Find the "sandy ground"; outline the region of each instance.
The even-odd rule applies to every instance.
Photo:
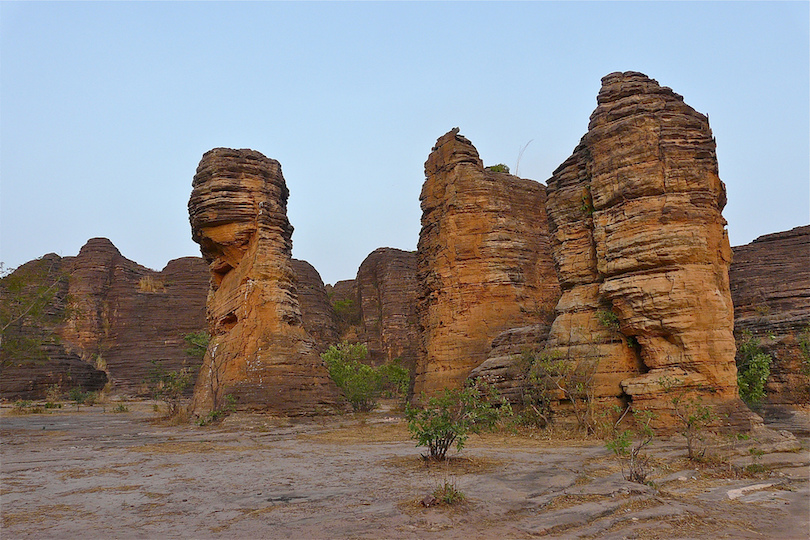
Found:
[[[425,466],[399,415],[384,412],[292,422],[255,415],[236,415],[217,426],[174,426],[158,422],[148,403],[129,403],[130,412],[112,414],[110,406],[68,407],[45,414],[13,414],[9,405],[0,410],[2,539],[33,538],[232,538],[425,538],[458,539],[493,538],[807,538],[810,534],[810,456],[807,437],[798,438],[802,449],[755,456],[742,450],[730,463],[738,466],[698,467],[686,460],[683,438],[657,440],[648,452],[654,457],[653,487],[624,481],[618,463],[599,441],[557,441],[517,434],[473,436],[465,449],[447,464]],[[419,502],[446,481],[452,484],[467,497],[461,504],[425,507]],[[756,472],[740,474],[739,468],[753,464]]]

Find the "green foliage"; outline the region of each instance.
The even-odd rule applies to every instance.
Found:
[[[579,427],[588,433],[594,433],[597,426],[594,412],[594,379],[598,365],[595,360],[586,358],[576,359],[563,358],[554,353],[540,352],[542,353],[524,353],[523,357],[527,367],[528,394],[530,407],[546,424],[551,422],[551,403],[555,400],[566,400],[570,403]],[[524,398],[524,413],[527,404]]]
[[[463,502],[466,498],[463,492],[460,491],[454,483],[446,480],[436,488],[432,494],[437,501],[442,504],[451,505]]]
[[[205,416],[200,418],[197,423],[201,426],[208,425],[217,422],[236,410],[236,400],[233,395],[229,394],[225,396],[225,403],[219,408],[212,410]]]
[[[64,309],[56,309],[53,304],[63,285],[67,283],[68,278],[67,274],[60,272],[56,261],[49,258],[40,258],[15,269],[8,269],[0,262],[0,366],[7,366],[15,363],[41,361],[46,358],[41,345],[59,339],[50,329],[64,318]]]
[[[113,413],[124,413],[129,412],[129,408],[124,404],[122,403],[117,404],[112,410]]]
[[[148,383],[153,399],[159,400],[164,402],[168,409],[168,417],[176,417],[181,411],[181,404],[186,390],[190,387],[192,380],[192,374],[188,368],[183,368],[179,370],[168,370],[157,362],[153,360],[149,376]]]
[[[192,332],[183,336],[184,341],[188,344],[184,351],[189,356],[201,360],[203,359],[207,350],[211,335],[206,331],[199,331],[195,332]]]
[[[511,409],[507,401],[500,399],[494,388],[482,382],[460,389],[445,389],[436,396],[428,399],[425,407],[420,409],[407,404],[405,413],[411,437],[417,441],[417,446],[426,446],[430,452],[426,459],[439,460],[444,459],[449,448],[455,443],[456,451],[461,451],[470,433],[478,433],[484,429],[492,429],[503,416],[511,414]]]
[[[798,334],[798,343],[801,356],[801,370],[803,375],[810,376],[810,324],[804,328],[804,330]]]
[[[345,342],[335,346],[332,346],[325,352],[321,356],[326,364],[330,376],[343,393],[355,411],[368,411],[374,408],[381,393],[386,392],[392,395],[398,395],[404,398],[407,394],[410,382],[410,372],[397,361],[376,368],[364,363],[368,355],[367,347],[363,344],[352,344]]]
[[[360,323],[361,314],[354,300],[350,298],[341,300],[337,300],[331,303],[337,319],[339,333],[343,333],[349,328]]]
[[[738,372],[737,378],[740,396],[749,406],[758,406],[766,396],[765,385],[770,374],[770,368],[773,358],[763,350],[759,339],[749,332],[745,330],[742,341],[738,345],[738,360],[737,364]]]
[[[646,485],[648,476],[651,471],[650,458],[641,451],[651,443],[654,437],[654,433],[650,425],[656,416],[650,411],[632,411],[635,426],[634,430],[619,430],[617,425],[614,425],[609,437],[606,441],[606,446],[620,461],[623,475],[626,480]]]
[[[486,167],[486,169],[491,171],[493,172],[508,173],[510,172],[510,168],[506,165],[502,163],[501,163],[499,164],[498,164]]]
[[[600,310],[596,312],[596,317],[600,324],[605,328],[614,331],[618,331],[620,326],[619,320],[617,314],[610,310]]]

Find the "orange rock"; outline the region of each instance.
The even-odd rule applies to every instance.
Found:
[[[191,410],[198,414],[220,407],[226,395],[233,395],[239,408],[268,410],[289,415],[312,414],[325,411],[342,403],[338,390],[329,377],[312,338],[305,331],[295,287],[295,276],[291,264],[291,237],[293,229],[285,215],[288,192],[279,163],[251,150],[235,150],[218,148],[205,153],[198,167],[189,204],[189,211],[193,237],[209,265],[211,280],[207,309],[212,339],[196,384]]]
[[[571,156],[554,173],[548,184],[548,212],[555,257],[563,292],[549,338],[550,349],[564,356],[593,358],[598,362],[597,397],[629,395],[636,408],[668,409],[671,398],[660,382],[670,390],[689,389],[707,401],[738,403],[733,331],[733,309],[729,290],[728,271],[731,253],[721,211],[726,201],[725,187],[718,177],[714,140],[706,117],[685,104],[682,97],[640,73],[630,72],[606,75],[586,134]]]
[[[536,182],[485,169],[474,146],[455,129],[438,139],[425,165],[426,180],[421,193],[422,224],[417,253],[417,276],[420,288],[418,315],[421,334],[421,348],[416,368],[414,392],[417,397],[423,392],[430,396],[445,387],[459,387],[472,370],[486,359],[493,339],[504,330],[546,321],[559,295],[559,289],[551,260],[545,213],[545,187]]]

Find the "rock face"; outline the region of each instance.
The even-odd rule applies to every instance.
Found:
[[[330,346],[338,342],[338,331],[334,311],[329,301],[326,289],[318,272],[312,265],[305,261],[292,259],[291,264],[295,277],[295,285],[302,315],[302,320],[305,331],[315,340],[317,352],[322,353]]]
[[[628,72],[604,76],[588,131],[570,157],[554,173],[548,184],[547,210],[562,293],[549,337],[550,351],[564,358],[590,359],[596,370],[596,396],[611,400],[627,394],[636,409],[666,410],[670,399],[660,382],[673,385],[673,390],[688,390],[713,403],[737,402],[733,311],[727,276],[731,253],[721,212],[726,202],[725,188],[718,175],[714,140],[706,117],[685,104],[682,97],[640,73]]]
[[[70,293],[73,303],[70,316],[61,332],[64,342],[85,361],[105,370],[116,390],[128,395],[146,393],[145,383],[155,362],[167,370],[177,370],[187,366],[196,373],[200,362],[184,353],[187,346],[183,338],[186,334],[205,330],[205,300],[207,292],[207,278],[204,261],[196,256],[171,260],[161,272],[156,272],[125,258],[111,242],[103,237],[88,240],[72,262]]]
[[[255,151],[218,148],[204,154],[195,174],[189,208],[193,239],[200,245],[203,256],[209,265],[211,287],[207,305],[211,342],[196,384],[191,410],[197,414],[219,408],[226,395],[232,395],[241,409],[267,410],[290,415],[316,414],[338,405],[342,400],[318,354],[315,342],[304,329],[291,260],[291,237],[293,229],[286,216],[288,192],[279,163]]]
[[[803,226],[787,231],[763,236],[746,245],[733,248],[733,262],[729,272],[731,290],[735,311],[735,333],[739,341],[748,339],[747,333],[759,340],[765,351],[772,356],[771,374],[766,385],[767,401],[772,404],[807,404],[810,400],[810,379],[808,375],[810,347],[810,226]],[[807,349],[802,349],[802,343],[808,343]]]
[[[147,391],[146,382],[155,362],[167,370],[176,370],[187,367],[195,373],[200,361],[186,355],[185,334],[206,329],[205,307],[208,285],[206,265],[201,258],[188,257],[170,261],[161,273],[150,270],[122,256],[116,247],[106,238],[95,238],[88,241],[77,256],[61,258],[55,255],[49,255],[40,260],[49,260],[65,277],[64,290],[54,298],[51,309],[61,315],[48,331],[60,339],[48,345],[40,361],[19,373],[21,387],[41,398],[48,385],[59,384],[66,389],[77,385],[88,390],[98,390],[110,381],[112,393],[128,395],[144,395]]]
[[[391,362],[398,359],[411,370],[415,368],[418,338],[415,307],[417,296],[416,269],[416,253],[390,248],[379,248],[370,254],[361,264],[355,281],[357,293],[356,301],[360,308],[360,324],[359,341],[367,345],[371,365],[378,365]]]
[[[58,387],[64,391],[77,387],[87,391],[100,391],[107,382],[107,374],[82,360],[80,356],[67,350],[63,341],[59,339],[59,329],[66,316],[69,276],[67,269],[70,261],[52,253],[41,258],[27,263],[0,281],[0,301],[3,305],[3,325],[10,323],[3,333],[3,345],[0,349],[0,398],[14,400],[43,399],[52,387]],[[37,297],[50,300],[41,308],[33,312],[28,310]]]
[[[511,328],[545,322],[559,297],[559,288],[551,259],[545,212],[545,188],[537,182],[485,169],[474,146],[455,129],[438,139],[425,165],[426,180],[421,192],[422,224],[417,253],[417,274],[420,290],[418,315],[421,337],[421,347],[415,375],[415,394],[433,394],[445,387],[460,387],[470,371],[486,359],[492,341],[498,334]]]

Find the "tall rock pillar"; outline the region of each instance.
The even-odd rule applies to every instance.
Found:
[[[725,187],[719,177],[714,142],[707,118],[684,103],[681,96],[640,73],[628,72],[604,76],[588,131],[572,155],[549,179],[547,207],[557,267],[563,291],[549,338],[549,347],[564,358],[590,358],[597,362],[597,396],[606,397],[630,396],[635,408],[667,409],[674,390],[684,390],[712,402],[734,402],[737,395],[733,314],[728,277],[731,253],[721,212],[726,202]]]
[[[548,318],[560,294],[550,252],[545,211],[545,187],[540,183],[485,169],[475,147],[456,128],[439,138],[425,165],[426,180],[421,192],[422,224],[417,252],[417,277],[420,290],[418,313],[421,341],[415,376],[414,392],[417,400],[423,391],[431,396],[445,387],[460,387],[472,370],[486,359],[493,339],[507,329],[542,322]]]
[[[329,377],[312,338],[305,332],[295,286],[295,276],[291,264],[291,236],[293,231],[286,214],[288,192],[279,163],[255,151],[218,148],[204,154],[195,174],[189,208],[193,239],[200,245],[203,256],[209,264],[210,282],[207,309],[211,341],[198,377],[191,409],[196,413],[206,412],[221,405],[226,395],[232,395],[241,409],[269,410],[290,415],[316,414],[340,403],[339,391]]]

